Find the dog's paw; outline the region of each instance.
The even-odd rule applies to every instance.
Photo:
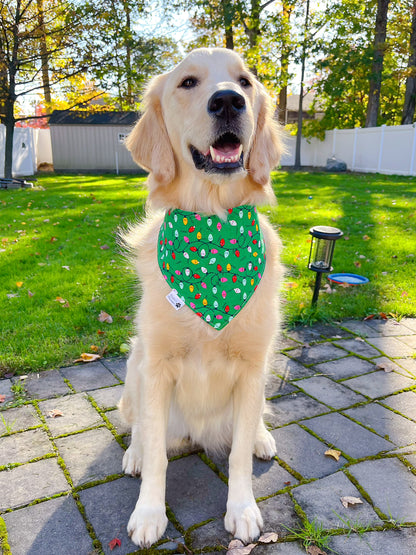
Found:
[[[160,539],[166,529],[168,521],[165,510],[165,506],[163,505],[159,507],[143,506],[136,507],[130,517],[127,528],[128,533],[131,539],[134,543],[142,548],[148,548]]]
[[[235,537],[239,539],[244,543],[248,543],[256,539],[259,535],[263,526],[263,522],[260,511],[253,498],[253,500],[246,503],[227,503],[227,510],[224,521],[225,529]]]
[[[140,475],[142,466],[141,453],[136,450],[135,451],[131,445],[124,454],[122,464],[122,468],[125,474],[128,474],[133,476]]]
[[[274,439],[271,433],[263,427],[257,434],[254,447],[254,453],[256,457],[260,459],[269,460],[276,455],[276,444]]]

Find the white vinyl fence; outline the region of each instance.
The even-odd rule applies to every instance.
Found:
[[[324,142],[314,138],[308,139],[302,138],[301,149],[301,166],[325,167],[327,159],[333,157],[346,163],[348,170],[369,173],[378,173],[416,176],[416,124],[400,126],[385,126],[370,128],[360,128],[340,130],[336,129],[326,132]],[[286,141],[287,153],[282,157],[281,166],[294,166],[296,137],[289,136]]]
[[[50,134],[49,129],[37,129],[16,127],[14,131],[13,144],[13,156],[12,173],[14,177],[30,176],[34,174],[41,163],[47,163],[52,164],[52,154]],[[4,166],[6,129],[6,127],[0,123],[0,177],[4,177]]]
[[[348,170],[352,171],[416,176],[416,124],[401,126],[384,126],[372,128],[359,128],[343,130],[336,129],[326,132],[325,140],[321,141],[315,138],[302,140],[301,153],[301,166],[324,167],[328,158],[334,157],[346,163]],[[101,169],[108,166],[110,170],[131,171],[137,168],[127,150],[117,137],[129,133],[129,127],[110,130],[110,148],[105,154],[107,165],[103,163],[102,156],[92,151],[105,151],[102,146],[97,149],[97,141],[92,141],[85,125],[76,131],[83,136],[77,139],[82,146],[88,163],[82,164],[78,154],[72,152],[72,159],[70,149],[64,149],[64,165],[59,155],[57,160],[52,160],[51,135],[49,129],[15,128],[14,145],[13,176],[32,176],[41,163],[58,163],[58,169]],[[288,136],[286,141],[287,151],[280,162],[282,166],[294,166],[296,137]],[[4,161],[5,127],[0,124],[0,177],[3,177]],[[101,127],[98,144],[103,144],[104,129]]]

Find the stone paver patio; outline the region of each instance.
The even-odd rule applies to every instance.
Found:
[[[321,523],[331,536],[326,552],[346,555],[415,554],[416,548],[416,319],[404,319],[399,323],[392,321],[345,321],[337,325],[290,329],[270,365],[271,374],[266,393],[268,399],[265,420],[277,443],[278,456],[271,462],[253,460],[253,489],[264,518],[265,532],[278,532],[278,543],[257,545],[251,553],[293,555],[305,554],[305,548],[289,532],[302,528],[306,519]],[[226,459],[200,452],[188,454],[170,461],[167,474],[167,503],[169,524],[163,539],[149,550],[138,550],[127,535],[126,525],[140,491],[140,479],[124,476],[121,467],[123,453],[129,443],[129,431],[120,418],[116,405],[121,395],[125,373],[125,359],[104,359],[99,362],[33,374],[23,380],[27,395],[21,406],[13,406],[12,385],[18,378],[0,380],[0,393],[6,397],[0,405],[0,553],[18,555],[44,555],[158,553],[202,553],[226,552],[231,538],[223,526],[227,489],[228,464]],[[345,496],[359,497],[363,503],[345,508],[339,499]],[[341,451],[338,461],[324,454],[329,447]],[[109,543],[116,537],[122,542],[111,551]],[[54,409],[62,412],[62,416],[52,417]]]

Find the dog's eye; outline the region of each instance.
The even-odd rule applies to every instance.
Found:
[[[192,77],[186,77],[181,83],[179,87],[182,88],[189,89],[193,88],[198,84],[198,80],[196,78]]]
[[[251,82],[245,77],[240,77],[239,81],[241,86],[244,88],[246,88],[251,86]]]

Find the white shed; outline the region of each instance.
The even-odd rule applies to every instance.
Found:
[[[140,173],[140,169],[134,161],[123,143],[139,116],[136,112],[108,112],[54,111],[51,116],[49,122],[50,127],[54,170],[60,172],[79,172]]]

